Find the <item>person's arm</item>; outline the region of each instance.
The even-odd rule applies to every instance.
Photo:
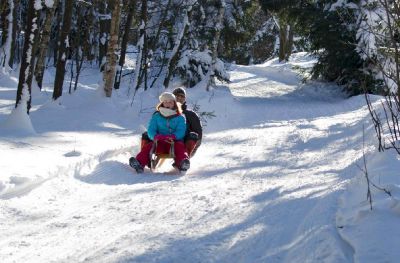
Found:
[[[188,121],[190,121],[190,131],[192,132],[196,132],[198,135],[200,141],[202,138],[202,126],[201,121],[199,117],[194,111],[190,111],[190,120],[188,117]]]
[[[177,125],[176,130],[173,132],[174,136],[175,134],[176,140],[183,140],[184,137],[186,132],[186,121],[184,116],[181,115],[175,118],[177,118]]]
[[[149,123],[148,128],[148,137],[152,140],[154,140],[154,138],[157,133],[157,113],[153,115]]]

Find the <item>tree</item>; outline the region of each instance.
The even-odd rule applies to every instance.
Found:
[[[147,2],[146,0],[142,0],[141,5],[141,11],[140,20],[139,33],[137,45],[138,53],[136,60],[136,65],[134,73],[133,88],[134,86],[135,91],[139,89],[141,84],[142,77],[146,75],[143,71],[147,71],[147,63],[144,62],[147,60],[146,51],[147,53],[147,36],[146,32],[147,18]],[[147,87],[144,88],[147,89]]]
[[[286,22],[284,18],[280,18],[279,21],[279,61],[288,61],[293,50],[293,38],[294,36],[293,27],[294,26],[289,23]]]
[[[377,105],[372,104],[368,94],[369,90],[377,87],[369,87],[371,81],[364,81],[363,85],[365,92],[366,99],[375,129],[379,145],[379,151],[383,151],[389,149],[394,149],[400,156],[400,145],[399,141],[400,135],[400,38],[400,4],[387,0],[378,0],[373,2],[373,6],[369,1],[362,1],[359,6],[359,14],[360,26],[358,30],[359,41],[358,46],[358,51],[369,68],[370,76],[379,81],[380,86],[378,91],[384,95],[384,100],[381,104]]]
[[[20,12],[20,0],[14,0],[13,17],[12,15],[13,19],[11,42],[9,61],[8,62],[10,67],[13,68],[15,59],[15,54],[17,38],[17,33],[19,29],[18,20],[17,18]]]
[[[13,27],[14,25],[13,20],[14,11],[16,8],[13,0],[9,0],[3,2],[0,7],[1,13],[0,11],[0,15],[2,22],[3,28],[1,45],[0,54],[0,67],[8,69],[12,68],[12,61],[11,57],[13,45],[13,34],[14,30]]]
[[[34,4],[34,1],[29,1],[27,11],[27,18],[25,32],[25,38],[23,51],[23,55],[21,63],[17,93],[15,108],[20,107],[27,107],[27,113],[29,113],[31,106],[31,78],[29,73],[32,72],[32,68],[34,63],[33,49],[34,45],[35,31],[37,30],[36,19],[36,12]],[[23,106],[22,102],[27,103]]]
[[[128,7],[126,21],[124,29],[123,34],[121,45],[121,52],[119,60],[117,72],[115,78],[114,87],[115,89],[119,89],[122,76],[122,69],[125,63],[125,60],[128,43],[130,34],[131,28],[132,23],[137,0],[130,0]]]
[[[225,0],[220,0],[217,5],[218,10],[218,14],[217,21],[215,28],[215,33],[214,38],[212,44],[212,54],[211,69],[208,71],[207,76],[207,81],[206,90],[208,91],[211,85],[215,85],[215,69],[217,61],[218,49],[219,42],[220,38],[220,34],[222,29],[223,17],[225,10]]]
[[[110,18],[107,14],[107,1],[102,0],[98,0],[97,4],[98,8],[98,10],[99,26],[100,31],[99,34],[99,51],[98,58],[100,69],[102,69],[104,61],[103,60],[106,55],[110,28]]]
[[[57,100],[62,95],[64,78],[65,76],[65,66],[67,58],[67,45],[69,45],[69,40],[68,35],[70,30],[71,24],[72,13],[74,1],[73,0],[65,1],[63,23],[61,28],[61,32],[59,36],[58,54],[56,66],[56,73],[53,94],[53,100]]]
[[[299,2],[296,2],[288,0],[281,1],[273,0],[260,0],[262,6],[265,11],[273,16],[277,27],[279,30],[279,51],[278,53],[279,61],[288,61],[291,54],[293,50],[294,24],[293,14],[295,14],[294,10],[301,8]]]
[[[107,50],[107,61],[104,67],[103,75],[104,85],[104,90],[107,97],[111,97],[115,77],[117,58],[116,52],[118,47],[119,20],[120,16],[121,9],[121,5],[120,0],[109,0],[109,4],[112,8],[111,20],[110,29],[110,39]]]
[[[34,73],[35,79],[40,89],[42,88],[42,85],[45,67],[45,62],[46,54],[48,50],[48,44],[50,39],[51,29],[51,25],[53,20],[55,9],[58,5],[59,0],[53,0],[53,2],[51,6],[46,6],[45,20],[44,21],[43,27],[41,33],[40,42],[35,69]]]
[[[189,23],[192,11],[192,7],[190,4],[186,9],[185,7],[184,13],[183,20],[181,24],[180,30],[177,34],[172,51],[170,53],[166,64],[167,68],[167,71],[166,76],[163,82],[165,88],[168,88],[170,80],[175,69],[177,61],[179,56],[179,52],[182,48],[182,39],[188,29],[190,24]],[[192,5],[194,4],[193,2]]]

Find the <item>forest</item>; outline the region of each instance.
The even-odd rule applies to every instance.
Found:
[[[54,100],[63,95],[63,91],[74,92],[82,70],[87,67],[97,67],[103,74],[105,96],[110,97],[113,89],[118,89],[122,78],[131,78],[131,92],[142,88],[146,90],[156,86],[168,87],[172,79],[179,79],[185,87],[192,87],[201,82],[208,88],[216,80],[229,82],[226,67],[232,63],[245,65],[260,63],[275,56],[281,61],[288,60],[293,52],[304,51],[316,54],[318,62],[313,69],[311,77],[339,83],[351,95],[366,93],[387,94],[399,85],[399,22],[400,10],[398,1],[388,0],[365,1],[325,0],[312,1],[308,0],[293,1],[263,0],[158,0],[150,1],[128,0],[91,1],[71,0],[2,0],[0,7],[0,24],[1,30],[0,61],[3,74],[19,70],[19,80],[16,107],[25,93],[27,99],[27,113],[30,108],[30,93],[33,85],[41,89],[46,67],[56,68],[53,93]],[[126,52],[135,52],[136,66],[128,69],[125,65]]]
[[[400,211],[400,0],[0,0],[0,262],[227,262],[350,262],[370,263],[399,261],[400,230],[398,226]],[[159,140],[164,149],[157,151]]]

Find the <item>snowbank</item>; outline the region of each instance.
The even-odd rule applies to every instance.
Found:
[[[378,153],[374,152],[367,155],[367,166],[370,179],[379,189],[371,185],[372,199],[372,210],[370,210],[370,204],[367,200],[367,182],[364,173],[360,172],[349,187],[347,191],[342,195],[339,201],[339,209],[337,215],[337,223],[341,235],[351,246],[354,250],[354,258],[355,262],[396,262],[400,257],[400,252],[399,248],[400,240],[400,228],[397,226],[400,218],[400,179],[398,175],[398,171],[400,167],[398,157],[394,151],[390,151],[383,153]],[[364,164],[360,162],[361,167]],[[390,192],[390,195],[384,191]]]

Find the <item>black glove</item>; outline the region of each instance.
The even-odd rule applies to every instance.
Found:
[[[199,138],[198,134],[195,132],[190,132],[187,136],[187,138],[188,140],[192,140],[197,141]]]
[[[142,134],[142,140],[151,141],[152,141],[149,137],[147,131],[143,133]]]

